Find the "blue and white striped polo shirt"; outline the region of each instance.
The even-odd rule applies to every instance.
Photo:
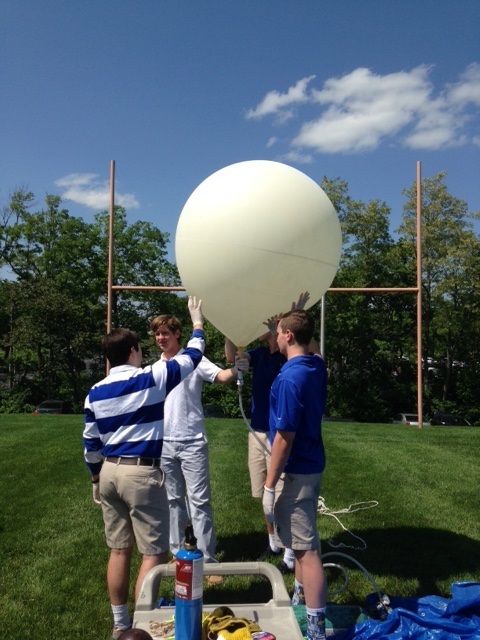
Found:
[[[168,361],[159,360],[153,364],[142,369],[129,365],[123,365],[112,368],[108,376],[92,387],[85,401],[84,457],[92,475],[98,474],[101,468],[103,457],[122,456],[160,458],[162,449],[164,424],[164,402],[167,394],[196,368],[201,361],[205,345],[203,331],[195,330],[185,350]]]

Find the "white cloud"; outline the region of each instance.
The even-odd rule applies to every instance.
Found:
[[[385,142],[414,149],[435,150],[472,143],[477,144],[477,131],[469,133],[468,126],[478,124],[478,111],[475,107],[480,106],[480,64],[472,62],[459,77],[458,82],[447,84],[437,92],[430,79],[431,66],[421,65],[411,70],[379,75],[366,68],[358,68],[342,77],[327,79],[319,89],[310,86],[315,76],[303,78],[285,92],[270,91],[256,108],[249,111],[247,115],[249,119],[273,116],[276,122],[285,122],[295,116],[300,117],[302,106],[308,105],[310,112],[312,108],[318,110],[317,116],[300,124],[290,143],[303,157],[303,151],[310,150],[319,153],[350,153],[374,150]]]
[[[445,89],[441,92],[438,98],[429,101],[418,110],[418,118],[413,133],[407,136],[405,142],[408,147],[415,149],[423,149],[436,150],[470,143],[475,144],[475,135],[467,136],[467,125],[474,120],[474,112],[469,110],[471,106],[476,107],[480,105],[480,64],[473,63],[461,74],[459,82],[446,85]]]
[[[326,108],[319,118],[312,122],[304,124],[292,142],[295,147],[309,147],[323,153],[352,152],[376,149],[384,138],[396,135],[405,127],[412,123],[416,113],[428,100],[431,89],[427,79],[428,67],[421,66],[408,73],[402,72],[381,76],[375,75],[368,69],[360,68],[338,79],[334,78],[326,81],[322,90],[312,92],[313,100]]]
[[[460,113],[456,108],[450,108],[444,96],[440,98],[429,102],[423,107],[418,110],[416,122],[412,133],[406,135],[404,143],[408,148],[421,150],[423,149],[434,150],[438,150],[455,146],[461,146],[467,142],[466,136],[461,133],[462,128],[466,121],[466,117]]]
[[[272,91],[268,93],[259,105],[254,109],[250,109],[246,115],[246,119],[259,119],[267,115],[274,115],[279,122],[285,122],[295,115],[291,106],[301,104],[309,100],[306,90],[308,85],[316,76],[312,75],[298,81],[294,86],[289,88],[287,92],[282,94],[277,91]]]
[[[73,173],[55,181],[56,185],[64,189],[64,191],[61,195],[64,200],[70,201],[87,207],[94,210],[101,210],[108,209],[110,205],[110,186],[109,181],[100,181],[98,174],[88,173],[83,174]],[[137,208],[141,205],[133,194],[122,194],[115,190],[115,204],[119,205],[128,209]]]
[[[473,105],[480,106],[480,63],[471,63],[461,75],[458,83],[447,85],[447,97],[450,103],[463,106],[472,103]]]
[[[273,146],[277,143],[278,139],[277,137],[273,136],[271,137],[270,137],[267,143],[267,148],[269,148]]]
[[[293,150],[283,155],[278,158],[279,161],[284,162],[296,164],[313,164],[313,156],[310,154],[305,154],[295,150]]]

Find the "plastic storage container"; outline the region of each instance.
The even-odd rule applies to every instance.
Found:
[[[303,636],[296,618],[281,572],[271,564],[263,562],[253,563],[209,563],[204,565],[204,575],[262,575],[269,579],[272,587],[272,599],[265,603],[238,603],[226,605],[232,609],[236,617],[249,619],[258,623],[262,630],[267,631],[274,635],[277,640],[302,640]],[[136,605],[133,622],[133,627],[143,629],[152,634],[151,622],[167,622],[173,618],[175,607],[163,606],[157,609],[156,605],[160,583],[162,576],[175,577],[175,565],[170,565],[160,565],[150,570],[144,579]],[[203,604],[203,613],[210,613],[220,605],[214,604]]]

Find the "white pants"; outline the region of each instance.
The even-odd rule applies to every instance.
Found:
[[[206,438],[177,442],[163,442],[161,462],[161,467],[165,473],[165,481],[170,511],[170,550],[174,555],[183,547],[185,526],[191,521],[197,541],[197,546],[204,554],[204,562],[215,562],[215,555],[216,539],[213,521],[208,454],[208,446]],[[190,512],[190,519],[188,512],[189,506]],[[186,502],[188,497],[188,507]]]

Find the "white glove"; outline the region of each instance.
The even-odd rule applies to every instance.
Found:
[[[305,292],[300,294],[297,303],[293,302],[292,305],[291,310],[303,310],[310,297],[310,295],[308,291]]]
[[[93,497],[94,504],[101,505],[100,493],[99,486],[99,482],[95,482],[97,483],[92,483]]]
[[[273,524],[274,522],[274,515],[275,493],[275,488],[267,488],[265,485],[263,496],[262,503],[265,516],[268,521]]]
[[[203,319],[201,307],[202,302],[201,300],[197,300],[195,296],[189,296],[188,303],[188,308],[193,325],[203,325]]]
[[[239,372],[246,373],[249,371],[249,359],[246,357],[240,357],[236,356],[235,359],[235,367]]]

